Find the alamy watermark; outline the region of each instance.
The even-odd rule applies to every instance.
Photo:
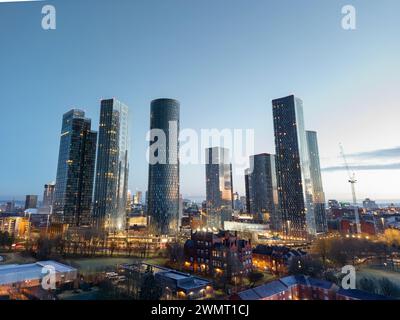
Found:
[[[43,15],[41,24],[43,29],[46,30],[55,30],[56,28],[56,8],[52,5],[45,5],[42,9],[42,15]]]
[[[356,289],[356,270],[354,266],[350,265],[347,265],[342,268],[342,274],[344,274],[344,276],[342,279],[341,285],[343,289],[347,290],[352,289]]]
[[[47,291],[50,290],[55,290],[56,288],[56,271],[54,266],[50,265],[47,265],[43,267],[41,272],[43,276],[42,278],[41,285],[43,289]]]
[[[342,11],[341,11],[343,16],[341,21],[341,25],[344,30],[356,30],[357,26],[356,11],[355,7],[352,5],[346,5],[342,7]]]
[[[179,131],[177,121],[169,121],[168,130],[157,129],[153,129],[148,132],[146,138],[150,143],[147,153],[147,160],[150,165],[161,164],[167,164],[174,165],[181,164],[185,165],[194,164],[231,164],[236,174],[244,174],[245,169],[254,167],[249,162],[249,156],[254,154],[254,146],[255,134],[253,129],[202,129],[198,131],[189,128]],[[215,147],[225,149],[221,156],[212,156],[210,162],[210,158],[206,156],[206,148]]]

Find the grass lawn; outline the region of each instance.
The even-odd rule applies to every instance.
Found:
[[[17,252],[15,253],[16,252],[9,253],[11,252],[1,253],[0,251],[0,256],[2,256],[4,260],[1,263],[0,261],[0,265],[11,264],[22,264],[33,263],[37,261],[33,258],[24,256]]]
[[[367,278],[379,280],[383,278],[387,278],[388,279],[400,287],[400,272],[391,271],[377,268],[369,267],[363,267],[357,272],[357,276],[358,280],[362,279],[363,278]]]
[[[162,266],[166,266],[164,265],[170,260],[167,258],[158,257],[156,258],[152,258],[143,260],[143,262],[154,265]]]
[[[82,291],[78,293],[74,293],[73,291],[66,291],[58,295],[58,299],[63,300],[97,300],[95,299],[99,297],[99,292],[98,288],[92,288],[91,291],[86,292]]]
[[[86,275],[113,270],[117,265],[126,264],[131,264],[137,261],[137,259],[131,258],[106,257],[105,257],[95,258],[71,259],[66,259],[66,263],[74,267],[79,269],[79,273]]]

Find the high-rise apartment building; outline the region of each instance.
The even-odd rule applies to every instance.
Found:
[[[97,153],[96,181],[95,185],[93,214],[96,225],[99,229],[106,229],[109,231],[120,231],[125,229],[126,221],[126,209],[128,186],[129,162],[129,138],[128,134],[129,116],[129,111],[127,106],[115,99],[101,100],[98,148]]]
[[[178,139],[179,131],[180,105],[177,100],[169,99],[157,99],[151,103],[149,163],[149,170],[147,200],[147,209],[150,220],[151,227],[156,234],[170,234],[178,231],[179,206],[180,185],[179,180],[179,144]]]
[[[29,209],[33,209],[37,208],[38,200],[38,196],[36,195],[26,195],[25,204],[25,210]]]
[[[53,205],[54,195],[55,187],[55,183],[53,182],[49,183],[44,186],[43,200],[42,203],[42,207],[49,207]]]
[[[270,222],[271,229],[274,230],[279,231],[281,222],[279,217],[278,202],[278,195],[275,162],[275,156],[266,153],[255,155],[250,157],[250,169],[246,172],[247,178],[247,191],[249,199],[248,201],[250,209],[249,211],[254,217],[257,220],[265,222]]]
[[[315,229],[316,233],[323,233],[327,232],[327,223],[325,203],[325,198],[322,181],[321,172],[319,152],[317,134],[315,131],[306,131],[308,148],[309,153],[310,165],[311,178],[313,187],[313,201],[314,205],[315,225]]]
[[[233,192],[232,169],[232,165],[230,162],[229,150],[221,147],[206,148],[206,192],[207,214],[207,223],[210,227],[223,228],[224,222],[231,219],[233,211]]]
[[[308,233],[315,234],[316,232],[313,199],[313,189],[310,170],[310,164],[306,133],[304,127],[303,106],[303,102],[294,96],[290,96],[278,99],[272,101],[273,109],[274,126],[276,153],[277,182],[278,188],[279,207],[282,218],[282,230],[288,235],[299,238],[305,238]]]
[[[72,226],[86,226],[91,224],[91,211],[95,163],[97,132],[91,130],[91,120],[85,117],[84,110],[73,109],[63,115],[58,163],[56,185],[55,187],[53,209],[53,221],[68,224]]]

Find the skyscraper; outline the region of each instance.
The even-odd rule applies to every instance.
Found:
[[[284,232],[288,235],[299,237],[306,237],[308,232],[314,235],[315,231],[315,225],[313,201],[313,190],[311,178],[309,157],[306,134],[304,128],[303,105],[301,100],[292,95],[290,96],[278,99],[272,101],[273,109],[276,156],[278,194],[280,213],[282,217],[282,227]]]
[[[179,202],[179,191],[180,187],[179,178],[179,146],[178,137],[179,131],[180,105],[178,101],[171,99],[158,99],[151,102],[150,129],[149,167],[148,188],[147,198],[148,204],[147,208],[151,226],[154,232],[160,234],[169,234],[177,232],[178,228]]]
[[[206,196],[208,223],[209,226],[219,228],[223,227],[223,222],[231,219],[233,207],[233,193],[232,170],[232,165],[230,161],[229,149],[218,147],[206,148]]]
[[[96,181],[95,186],[93,215],[98,228],[103,229],[107,227],[107,230],[124,230],[126,222],[126,208],[128,185],[129,161],[128,162],[129,152],[128,125],[129,119],[129,111],[127,106],[115,99],[101,100],[98,149],[97,154]]]
[[[54,195],[55,188],[55,184],[56,183],[52,182],[47,184],[44,186],[43,200],[42,203],[42,207],[45,208],[49,207],[53,205]]]
[[[309,153],[310,165],[311,178],[313,187],[313,196],[315,219],[315,225],[317,233],[322,233],[327,232],[327,224],[325,206],[325,197],[323,189],[321,173],[318,143],[317,134],[315,131],[306,131],[308,148]]]
[[[278,210],[278,198],[276,174],[275,163],[275,156],[266,153],[255,155],[250,157],[251,168],[246,173],[248,176],[248,195],[249,199],[248,201],[250,208],[249,213],[253,214],[257,220],[265,221],[269,220],[272,230],[278,231],[281,221],[279,221]]]
[[[38,198],[38,196],[36,195],[26,195],[25,206],[25,210],[29,209],[33,209],[37,208]]]
[[[91,130],[91,120],[85,117],[85,113],[81,110],[73,109],[63,115],[58,163],[56,184],[54,196],[53,215],[53,221],[68,224],[72,226],[83,226],[90,225],[91,221],[91,210],[93,187],[96,147],[97,132]]]
[[[250,191],[251,193],[250,186],[250,169],[246,169],[245,172],[245,184],[246,202],[246,213],[250,213],[251,211],[251,205],[250,201],[251,197]]]

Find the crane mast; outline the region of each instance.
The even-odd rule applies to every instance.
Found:
[[[361,234],[361,229],[359,213],[357,205],[357,200],[356,196],[355,185],[357,182],[354,171],[352,173],[348,164],[344,149],[342,144],[340,144],[341,155],[342,155],[347,172],[348,172],[349,178],[348,182],[351,184],[352,197],[353,201],[354,212],[356,225],[358,235],[359,234]]]

